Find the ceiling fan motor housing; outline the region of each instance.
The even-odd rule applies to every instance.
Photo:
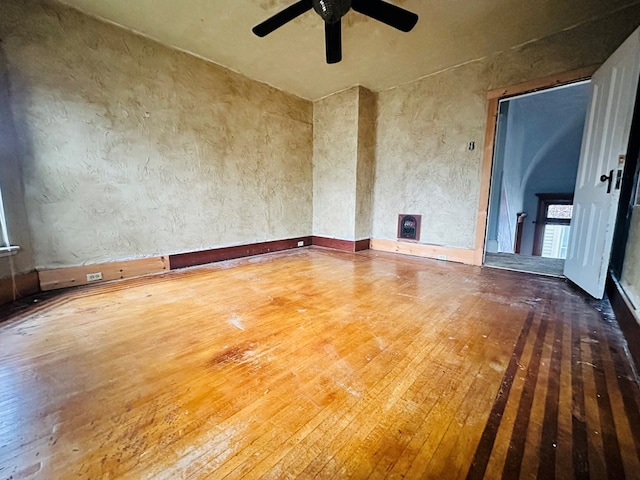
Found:
[[[326,23],[332,24],[337,22],[350,10],[352,1],[350,0],[313,0],[313,8],[323,19]]]

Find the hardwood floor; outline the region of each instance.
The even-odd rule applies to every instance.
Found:
[[[469,478],[640,478],[640,392],[619,330],[606,304],[590,301],[558,279],[368,251],[357,254],[308,248],[94,287],[85,287],[51,296],[24,309],[15,308],[0,326],[0,479],[203,478]]]

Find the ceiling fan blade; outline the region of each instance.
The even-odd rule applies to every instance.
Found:
[[[342,46],[341,23],[339,19],[336,23],[329,23],[325,22],[325,33],[326,55],[326,61],[328,64],[332,64],[340,62],[342,58]]]
[[[254,34],[260,37],[264,37],[275,30],[304,13],[312,9],[312,0],[301,0],[281,11],[253,28],[252,30]]]
[[[418,20],[418,15],[414,13],[389,3],[382,0],[352,0],[352,9],[358,12],[373,18],[379,21],[404,32],[409,32],[416,24]]]

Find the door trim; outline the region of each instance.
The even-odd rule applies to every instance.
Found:
[[[494,157],[495,141],[499,104],[500,100],[514,96],[574,83],[590,79],[600,66],[593,65],[583,68],[532,80],[509,87],[492,90],[487,93],[487,113],[483,157],[481,171],[481,180],[477,220],[474,254],[474,265],[482,265],[484,261],[484,252],[485,248],[491,178]]]
[[[625,162],[617,217],[614,232],[610,265],[616,279],[622,278],[622,273],[631,223],[631,216],[638,197],[638,183],[640,176],[640,88],[638,88],[632,120],[630,137]]]

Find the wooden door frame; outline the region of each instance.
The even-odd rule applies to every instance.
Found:
[[[487,93],[487,111],[485,137],[481,173],[481,181],[474,253],[474,265],[483,265],[488,217],[489,198],[495,147],[495,139],[497,124],[499,104],[500,100],[515,96],[579,82],[589,80],[599,67],[599,64],[559,74],[549,76],[533,80],[509,87],[492,90]]]
[[[631,223],[632,211],[638,202],[638,196],[640,173],[640,88],[638,88],[631,126],[631,131],[624,169],[617,218],[614,233],[610,269],[618,280],[622,277],[622,273]]]

